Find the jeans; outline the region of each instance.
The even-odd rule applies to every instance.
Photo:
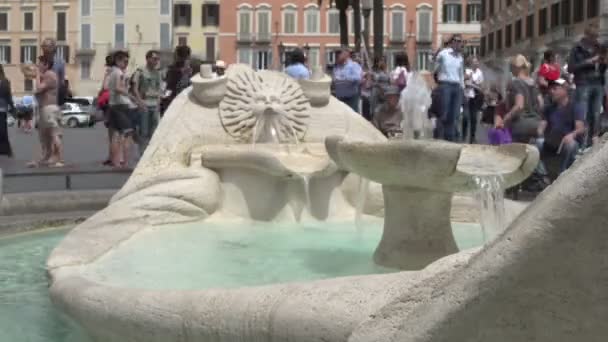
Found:
[[[441,95],[442,107],[441,119],[443,128],[443,139],[450,141],[455,141],[457,137],[457,129],[456,124],[458,121],[462,104],[463,92],[461,85],[457,83],[441,82],[439,86],[439,90]]]
[[[462,122],[462,138],[463,142],[466,142],[468,136],[469,138],[469,143],[472,144],[475,142],[477,125],[478,123],[478,113],[480,109],[478,106],[478,102],[473,98],[466,98],[464,102],[464,106]]]
[[[139,145],[141,155],[143,152],[147,146],[155,130],[158,125],[160,117],[159,108],[156,106],[148,106],[147,110],[140,112],[140,120],[138,128],[138,135],[141,141]]]
[[[354,111],[357,113],[359,113],[359,96],[351,96],[353,97],[342,98],[338,98],[339,100],[347,105]]]
[[[373,111],[371,107],[371,102],[370,97],[362,97],[361,100],[362,110],[362,114],[365,119],[369,121],[371,121],[373,117]]]
[[[585,142],[587,146],[592,146],[592,138],[599,136],[601,127],[600,120],[601,110],[604,93],[604,89],[602,85],[598,84],[593,84],[589,85],[577,85],[576,92],[576,102],[584,104],[585,112],[585,118],[587,125],[587,130]]]
[[[541,152],[541,165],[548,164],[547,167],[551,170],[547,170],[547,173],[555,175],[552,179],[556,177],[555,172],[559,164],[559,173],[566,171],[574,162],[579,151],[580,145],[579,141],[575,141],[567,144],[565,142],[561,147],[561,151],[558,152],[559,147],[546,145],[538,146]]]

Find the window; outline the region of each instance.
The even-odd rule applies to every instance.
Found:
[[[122,49],[126,47],[125,44],[125,27],[123,23],[116,23],[114,26],[114,47],[118,49]]]
[[[240,48],[242,49],[238,49],[238,63],[247,64],[247,65],[251,65],[251,51],[250,49],[246,49]]]
[[[513,26],[514,25],[510,24],[506,26],[505,31],[505,48],[510,48],[512,45],[512,36]]]
[[[179,36],[178,39],[178,46],[184,46],[188,45],[188,40],[187,36]]]
[[[20,63],[25,64],[34,63],[36,62],[37,54],[37,46],[35,42],[28,42],[26,43],[22,43],[21,47],[21,51]]]
[[[486,16],[486,8],[487,10],[486,4],[486,0],[481,0],[480,11],[480,20],[483,21],[485,20]]]
[[[69,64],[70,62],[70,50],[68,45],[58,45],[57,47],[56,56],[62,59],[64,62]]]
[[[555,28],[559,26],[560,15],[559,10],[559,3],[556,3],[551,6],[550,19],[550,28]]]
[[[498,30],[497,32],[496,30],[496,38],[495,36],[496,44],[496,50],[499,51],[501,50],[503,45],[502,44],[502,40],[503,36],[502,34],[502,30]]]
[[[4,12],[0,12],[0,31],[8,31],[8,13]]]
[[[169,15],[170,13],[170,0],[160,0],[160,14],[163,15]]]
[[[391,11],[391,39],[394,41],[405,41],[405,11]]]
[[[561,21],[562,25],[569,25],[572,23],[571,18],[571,0],[562,0],[561,5]]]
[[[305,32],[308,33],[319,33],[320,31],[320,18],[319,9],[317,8],[308,8],[305,12]]]
[[[81,0],[81,16],[86,17],[91,15],[91,1],[93,0]]]
[[[172,44],[170,25],[169,23],[160,23],[160,49],[171,49]]]
[[[33,31],[34,29],[34,13],[32,12],[26,12],[24,13],[23,24],[24,24],[23,29],[26,31]]]
[[[91,61],[87,59],[88,60],[81,60],[80,63],[80,76],[81,80],[90,80],[91,76]]]
[[[454,3],[443,4],[443,22],[446,23],[460,23],[462,19],[462,7],[460,4]]]
[[[184,26],[188,27],[191,26],[191,5],[189,4],[176,4],[174,8],[174,26],[178,27],[179,26]]]
[[[523,34],[522,27],[523,23],[521,19],[520,19],[516,21],[515,26],[515,42],[518,42],[522,40],[522,32]]]
[[[330,9],[327,13],[328,18],[327,23],[327,29],[328,33],[333,34],[340,34],[339,14],[338,10],[334,9]]]
[[[486,45],[487,40],[486,36],[482,36],[480,40],[480,53],[482,57],[486,55],[487,48]]]
[[[57,12],[56,15],[56,40],[59,42],[63,42],[67,41],[67,21],[66,23],[67,17],[66,12]]]
[[[326,48],[326,64],[329,65],[334,65],[336,61],[336,50],[333,50]]]
[[[270,68],[272,64],[271,59],[271,55],[272,57],[271,51],[265,50],[258,50],[254,55],[255,62],[254,64],[254,68],[258,70],[265,70]]]
[[[526,21],[526,38],[532,38],[534,35],[534,14],[531,14],[527,16]]]
[[[512,0],[506,0],[506,7],[507,7],[511,6],[512,2]]]
[[[419,51],[417,54],[417,69],[420,70],[431,70],[431,58],[433,54],[431,51]]]
[[[206,60],[209,61],[214,61],[216,58],[216,41],[215,37],[211,36],[207,37],[206,38],[205,44],[206,50]]]
[[[574,22],[577,23],[578,23],[584,20],[584,5],[583,7],[581,3],[576,2],[574,8]]]
[[[24,91],[26,92],[30,92],[34,91],[33,80],[29,79],[25,79],[24,82]]]
[[[219,11],[220,9],[219,4],[202,4],[202,26],[219,26],[219,20],[220,16]]]
[[[490,33],[488,36],[487,47],[487,52],[490,53],[494,51],[494,33]]]
[[[11,64],[11,42],[9,41],[3,41],[1,42],[0,43],[0,63],[5,64]]]
[[[297,10],[293,7],[284,8],[282,16],[283,28],[283,33],[288,34],[292,34],[296,33],[297,24],[296,22],[297,14]],[[307,22],[308,24],[308,19]]]
[[[480,46],[478,45],[467,45],[465,48],[465,55],[468,56],[479,56],[480,54]]]
[[[308,65],[312,67],[320,65],[319,64],[319,55],[320,51],[319,48],[310,48],[307,53],[307,59]]]
[[[115,0],[115,15],[118,16],[124,16],[125,12],[125,0]]]
[[[548,8],[544,8],[539,11],[538,32],[539,36],[541,36],[547,33],[547,23],[548,25],[547,16]]]
[[[482,11],[481,4],[467,4],[467,22],[471,23],[472,22],[479,22],[483,19],[481,19],[481,15]]]
[[[417,11],[417,19],[418,29],[417,40],[420,42],[432,42],[432,8],[427,6],[423,6],[425,7],[420,7]]]
[[[89,24],[81,24],[81,35],[80,48],[85,49],[90,49],[92,48],[91,39],[91,25]]]
[[[238,21],[239,31],[239,39],[243,39],[243,38],[247,39],[251,38],[251,30],[252,24],[251,11],[249,10],[240,10],[239,13]]]
[[[599,1],[600,0],[588,0],[587,7],[587,18],[593,18],[598,16],[600,12]]]
[[[487,0],[485,1],[489,2],[489,16],[492,16],[495,12],[495,5],[494,0]]]
[[[271,37],[270,36],[271,28],[270,30],[271,21],[271,17],[270,19],[271,14],[269,10],[263,9],[265,10],[259,10],[256,12],[257,18],[257,28],[258,40],[263,41],[269,41]]]

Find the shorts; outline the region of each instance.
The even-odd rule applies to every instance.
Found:
[[[108,126],[117,131],[123,135],[128,135],[133,132],[134,128],[133,125],[133,121],[130,115],[130,108],[126,105],[111,105],[109,111],[109,115]]]
[[[59,121],[61,118],[61,112],[60,108],[56,105],[47,105],[40,109],[38,126],[41,128],[51,128],[55,129],[59,128]]]

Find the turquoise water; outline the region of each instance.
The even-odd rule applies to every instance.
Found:
[[[92,280],[115,286],[157,289],[233,288],[286,282],[305,281],[345,276],[383,273],[396,271],[376,266],[371,258],[381,236],[382,221],[365,222],[362,232],[358,234],[353,222],[337,223],[281,224],[259,223],[221,224],[197,223],[158,227],[145,230],[89,266],[85,275]],[[482,245],[482,234],[478,225],[466,224],[452,224],[458,245],[462,249]]]
[[[4,237],[0,237],[0,341],[5,342],[82,342],[89,341],[66,317],[53,308],[48,295],[45,271],[45,262],[50,252],[68,231],[67,229],[55,229]]]

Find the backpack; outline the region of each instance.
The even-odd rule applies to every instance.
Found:
[[[97,108],[101,110],[105,110],[107,107],[109,103],[110,93],[108,89],[102,89],[99,93],[97,99]]]
[[[135,88],[136,84],[140,85],[141,87],[143,76],[143,69],[141,68],[137,68],[131,75],[129,79],[128,88],[129,93],[133,95],[135,95]],[[137,79],[137,83],[135,82]]]
[[[396,82],[395,82],[400,91],[404,89],[407,85],[407,80],[405,72],[405,70],[401,70],[401,71],[398,76]]]

